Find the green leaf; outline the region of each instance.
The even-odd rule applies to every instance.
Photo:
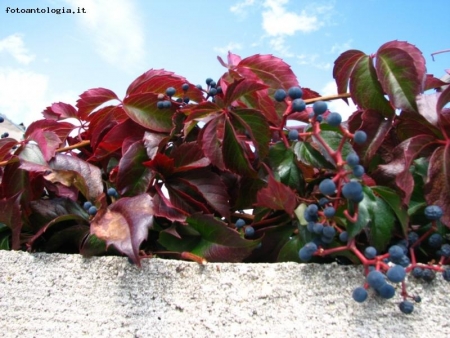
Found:
[[[320,135],[322,138],[328,145],[332,150],[337,150],[341,142],[343,137],[340,131],[337,127],[333,127],[326,124],[321,124],[321,130]],[[331,163],[335,166],[334,160],[330,157],[328,153],[323,147],[317,140],[313,135],[313,140],[314,144],[320,151],[323,156]],[[342,158],[345,159],[350,152],[353,152],[353,149],[349,142],[345,142],[342,148]]]
[[[398,109],[410,111],[418,111],[416,100],[417,95],[421,93],[422,90],[423,78],[418,78],[418,74],[414,64],[414,60],[407,52],[397,48],[381,48],[377,53],[376,62],[376,69],[379,80],[384,90],[387,94],[392,105]]]
[[[367,55],[361,51],[357,50],[348,50],[343,53],[335,60],[333,70],[333,77],[337,83],[338,94],[347,93],[348,85],[351,74],[356,63],[363,57]],[[348,101],[345,99],[346,103]]]
[[[301,170],[297,167],[296,160],[297,160],[293,151],[285,147],[284,143],[281,142],[276,144],[270,148],[269,153],[270,164],[274,174],[284,184],[302,193],[304,189],[304,181]]]
[[[350,81],[350,92],[355,103],[362,109],[370,109],[377,110],[385,117],[391,117],[395,114],[395,110],[391,106],[388,100],[384,96],[384,92],[378,80],[375,68],[371,57],[366,55],[360,58],[356,64],[351,74]]]
[[[263,160],[267,155],[269,150],[270,134],[270,129],[265,117],[258,111],[253,109],[249,109],[237,108],[232,115],[234,118],[238,119],[240,123],[246,130],[250,136],[253,141],[260,159]]]
[[[309,166],[316,168],[323,168],[332,169],[334,168],[332,164],[326,160],[324,156],[308,142],[296,142],[294,145],[293,150],[298,160],[303,163]]]
[[[172,241],[166,236],[171,236],[167,234],[159,241],[168,249],[179,252],[187,251],[204,258],[210,262],[240,262],[248,256],[252,251],[259,244],[260,240],[247,240],[241,237],[239,233],[229,228],[226,223],[218,220],[211,215],[201,214],[194,214],[186,219],[189,226],[200,235],[188,238],[188,242],[185,243],[186,236],[182,236],[183,240],[176,240],[174,235]]]
[[[284,243],[284,244],[279,252],[277,260],[277,262],[289,262],[291,261],[301,263],[301,261],[299,257],[299,251],[304,244],[304,243],[300,238],[299,236],[294,236]]]
[[[350,237],[356,237],[361,231],[365,230],[368,234],[370,244],[376,248],[379,252],[383,252],[391,240],[395,225],[395,220],[396,220],[394,212],[385,201],[373,193],[370,187],[363,186],[364,200],[358,204],[358,218],[356,223],[352,223],[347,220],[347,226],[346,228]]]
[[[134,121],[145,128],[158,132],[170,132],[173,126],[172,123],[172,117],[176,110],[174,103],[170,108],[159,109],[157,106],[158,98],[158,94],[146,92],[144,93],[139,93],[131,95],[125,98],[123,102],[124,104],[124,108],[128,116]]]
[[[383,186],[373,186],[371,188],[374,193],[379,196],[390,206],[392,210],[395,214],[401,225],[402,230],[405,237],[407,236],[409,218],[407,210],[403,207],[402,202],[400,197],[396,191],[390,188]]]

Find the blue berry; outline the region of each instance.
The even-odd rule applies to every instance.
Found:
[[[325,217],[329,218],[332,218],[335,214],[336,211],[334,207],[330,206],[331,207],[326,207],[323,212],[325,216]]]
[[[323,116],[317,116],[316,119],[317,122],[321,123],[323,120]]]
[[[157,104],[157,108],[160,109],[164,109],[164,101],[158,101]]]
[[[188,91],[189,88],[189,84],[188,83],[184,83],[181,87],[184,92]]]
[[[347,164],[351,167],[353,167],[359,164],[359,157],[356,153],[352,152],[354,153],[349,153],[346,159]]]
[[[213,83],[213,79],[211,78],[207,78],[206,81],[205,81],[208,86],[209,86],[212,81]]]
[[[323,231],[322,233],[324,237],[328,238],[333,239],[336,233],[336,231],[334,227],[330,226],[325,226],[324,228],[323,226]]]
[[[254,237],[255,233],[255,229],[251,226],[247,226],[244,231],[245,235],[245,237],[250,238]]]
[[[84,202],[83,207],[83,210],[84,208],[87,212],[89,209],[92,205],[93,204],[89,201],[85,201],[87,202]]]
[[[215,81],[211,81],[209,84],[210,87],[212,88],[216,88],[217,85]]]
[[[446,281],[450,282],[450,268],[448,268],[444,270],[442,274],[445,281]]]
[[[357,165],[353,167],[353,175],[358,178],[361,178],[364,174],[365,170],[363,166],[361,165]]]
[[[355,288],[352,294],[352,298],[357,302],[360,303],[364,302],[367,298],[368,297],[368,293],[366,289],[362,287],[359,287]]]
[[[283,89],[277,89],[274,95],[274,99],[278,102],[283,102],[285,99],[287,95],[285,90]]]
[[[439,206],[435,205],[431,205],[426,207],[424,213],[426,218],[430,220],[437,220],[441,218],[443,214],[443,212],[441,208]]]
[[[405,279],[406,275],[405,268],[399,265],[395,265],[390,268],[389,269],[386,274],[387,277],[391,282],[396,283],[402,282]]]
[[[441,255],[448,258],[449,256],[450,258],[450,244],[443,244],[441,247]]]
[[[170,97],[174,95],[176,92],[175,88],[174,87],[170,87],[166,89],[166,95]]]
[[[395,288],[390,284],[386,283],[383,285],[378,289],[377,290],[379,296],[385,299],[388,299],[392,298],[395,294]]]
[[[339,236],[339,240],[344,243],[347,243],[348,241],[348,235],[347,231],[344,231],[340,233]]]
[[[308,261],[312,258],[313,254],[317,251],[317,245],[313,242],[309,242],[299,250],[299,258],[303,261]]]
[[[163,108],[168,109],[166,108],[170,108],[172,104],[171,101],[166,100],[161,102],[163,102]]]
[[[404,300],[399,304],[399,308],[401,311],[402,312],[406,314],[411,314],[413,312],[414,308],[414,304],[406,300]]]
[[[113,197],[117,198],[118,197],[118,193],[117,193],[116,189],[115,189],[111,187],[109,189],[108,187],[107,194],[107,195]]]
[[[217,90],[216,88],[212,88],[210,89],[208,94],[211,96],[215,96],[217,94]]]
[[[436,275],[436,274],[433,270],[429,269],[424,269],[422,276],[422,280],[423,279],[428,282],[430,282],[435,279]]]
[[[1,136],[1,138],[6,138],[10,135],[9,134],[8,132],[4,132]]]
[[[428,239],[428,244],[433,248],[437,248],[441,247],[441,246],[443,242],[443,237],[438,233],[433,233]]]
[[[202,90],[202,85],[201,84],[197,84],[196,87],[197,89]]]
[[[317,215],[318,209],[317,205],[313,204],[310,204],[306,209],[306,211],[308,214],[312,216]]]
[[[313,228],[313,232],[316,234],[321,235],[323,231],[324,227],[323,224],[319,223],[315,223]]]
[[[423,269],[419,267],[414,267],[416,268],[413,268],[412,272],[411,272],[413,276],[414,277],[418,279],[422,278],[423,274]]]
[[[370,246],[365,248],[364,255],[367,259],[373,259],[375,258],[377,254],[377,249],[372,246]]]
[[[404,255],[404,251],[403,251],[402,247],[401,247],[397,245],[394,245],[390,247],[388,251],[391,259],[392,261],[396,261],[401,259]]]
[[[94,216],[97,212],[98,211],[96,207],[95,206],[91,206],[88,210],[89,215],[90,215]]]
[[[414,300],[416,303],[420,303],[421,301],[421,297],[417,295],[415,297],[414,295]]]
[[[342,193],[344,197],[350,200],[357,201],[363,193],[361,184],[359,182],[351,181],[344,185],[342,189]]]
[[[329,199],[328,199],[324,197],[323,197],[319,199],[319,205],[323,207],[325,205],[328,203],[329,203]]]
[[[415,232],[409,232],[408,235],[408,245],[411,246],[416,243],[419,238],[419,235]]]
[[[219,86],[216,87],[217,93],[218,94],[222,94],[223,92],[222,88]]]
[[[319,185],[319,190],[322,194],[327,195],[331,195],[335,193],[336,187],[336,186],[333,180],[327,178],[323,180],[322,180]]]
[[[301,99],[296,99],[292,101],[292,111],[297,112],[301,112],[305,110],[306,108],[306,103]]]
[[[326,112],[327,110],[327,103],[323,101],[316,101],[313,105],[313,110],[315,115],[317,116],[322,114]]]
[[[0,116],[0,123],[3,123],[4,122],[4,118]]]
[[[380,288],[386,283],[384,275],[379,271],[378,270],[374,270],[370,272],[369,272],[367,276],[367,281],[370,286],[375,289],[379,289]]]
[[[237,220],[236,220],[235,224],[236,228],[240,229],[241,228],[246,224],[244,220],[240,218]]]
[[[362,144],[366,142],[367,138],[367,134],[363,131],[361,130],[359,130],[355,132],[354,137],[354,142],[357,144]]]
[[[289,140],[294,141],[298,141],[298,138],[299,134],[298,130],[294,129],[290,129],[292,130],[289,130],[288,135]]]
[[[340,114],[335,112],[332,112],[327,116],[326,121],[329,125],[336,127],[340,125],[342,121],[342,118]]]
[[[307,225],[307,230],[311,233],[315,232],[314,231],[314,228],[315,222],[308,222]]]
[[[303,95],[303,91],[298,87],[292,87],[288,89],[288,93],[289,97],[293,100],[297,99],[301,99]]]

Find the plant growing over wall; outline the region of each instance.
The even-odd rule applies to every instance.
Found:
[[[420,51],[408,42],[392,41],[383,45],[372,56],[356,50],[345,51],[335,62],[333,73],[339,95],[323,98],[315,91],[301,86],[288,64],[273,55],[255,55],[244,59],[229,52],[227,63],[218,58],[227,71],[218,79],[207,78],[205,88],[169,71],[150,69],[130,84],[123,99],[106,88],[89,89],[81,95],[75,107],[61,102],[52,104],[43,111],[44,118],[31,124],[20,141],[7,137],[0,139],[1,180],[0,219],[0,249],[78,253],[85,255],[122,254],[139,266],[141,259],[155,256],[193,260],[199,262],[277,262],[288,261],[337,262],[364,265],[366,281],[354,290],[353,298],[360,303],[366,299],[370,287],[382,298],[392,298],[396,291],[395,284],[400,283],[401,311],[409,314],[420,297],[407,293],[405,275],[410,272],[416,279],[433,280],[437,271],[450,281],[450,270],[443,267],[450,262],[450,108],[450,87],[426,72],[425,61]],[[326,100],[349,98],[359,106],[345,123],[338,112],[329,112]]]

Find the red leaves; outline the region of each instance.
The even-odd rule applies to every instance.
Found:
[[[86,119],[91,112],[101,105],[111,100],[120,100],[115,93],[108,89],[102,88],[95,88],[86,91],[80,95],[80,99],[77,102],[78,112],[80,119]]]
[[[148,235],[148,229],[153,225],[153,203],[151,197],[147,194],[143,194],[133,197],[124,197],[110,205],[106,210],[101,210],[96,216],[91,224],[91,233],[105,241],[108,246],[112,245],[118,250],[129,257],[136,265],[140,266],[139,247]]]
[[[291,215],[294,211],[297,205],[296,195],[290,188],[279,182],[275,180],[273,176],[269,175],[267,187],[260,189],[257,194],[257,200],[256,205],[268,208],[274,210],[283,210],[287,213]]]
[[[20,202],[21,192],[9,198],[0,199],[0,223],[4,224],[10,228],[12,235],[11,246],[12,250],[19,250],[21,246],[20,239],[21,232],[23,223],[22,223]]]

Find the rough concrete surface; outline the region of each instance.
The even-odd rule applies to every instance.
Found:
[[[416,305],[412,315],[404,315],[398,310],[399,294],[389,300],[381,300],[371,293],[367,302],[359,304],[351,299],[352,290],[364,282],[361,267],[288,263],[274,264],[245,264],[209,263],[204,266],[189,262],[170,260],[152,259],[144,261],[141,269],[128,263],[127,258],[111,257],[84,258],[78,255],[48,254],[31,254],[23,252],[0,251],[0,336],[5,337],[244,337],[445,337],[450,336],[449,303],[450,283],[445,282],[440,274],[433,283],[417,282],[411,276],[407,291],[422,296],[422,302]]]

